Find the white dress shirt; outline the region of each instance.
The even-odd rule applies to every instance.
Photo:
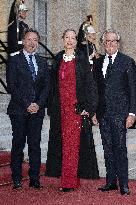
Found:
[[[102,70],[103,72],[104,77],[105,77],[107,69],[109,63],[109,59],[108,56],[110,55],[106,54],[105,57],[103,64]],[[114,61],[117,55],[118,50],[116,53],[112,55],[112,65]]]

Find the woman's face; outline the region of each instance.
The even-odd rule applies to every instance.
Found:
[[[64,48],[68,50],[69,49],[75,49],[77,43],[76,36],[75,32],[73,31],[67,31],[64,36],[63,41]]]

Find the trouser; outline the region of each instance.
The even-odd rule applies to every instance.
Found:
[[[120,186],[128,185],[128,160],[127,156],[126,137],[126,126],[125,128],[126,123],[126,119],[120,117],[110,116],[110,113],[109,115],[105,115],[100,122],[100,132],[101,134],[104,151],[105,164],[106,168],[106,173],[107,171],[106,177],[107,183],[111,183],[115,182],[116,184],[118,178]]]
[[[43,121],[43,116],[38,116],[38,114],[34,114],[26,116],[20,115],[15,115],[17,116],[10,115],[10,119],[11,121],[13,134],[11,154],[11,165],[12,177],[13,181],[17,179],[17,180],[21,180],[22,178],[22,170],[23,154],[23,150],[25,146],[26,140],[26,136],[27,138],[28,147],[29,163],[29,175],[30,179],[38,179],[39,177],[40,168],[41,162],[41,150],[40,146],[41,136],[41,132]]]

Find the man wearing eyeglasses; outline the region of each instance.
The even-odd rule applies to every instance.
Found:
[[[130,57],[119,52],[119,48],[120,36],[116,31],[108,30],[103,34],[102,39],[106,54],[98,59],[97,59],[94,71],[94,75],[97,82],[99,95],[99,103],[96,115],[93,120],[94,124],[99,124],[102,141],[104,150],[104,154],[106,170],[106,184],[98,189],[103,192],[113,190],[118,190],[118,186],[117,182],[119,182],[120,191],[121,195],[129,195],[130,193],[128,185],[128,163],[126,141],[126,136],[127,128],[131,127],[135,121],[136,107],[136,68],[134,60]]]

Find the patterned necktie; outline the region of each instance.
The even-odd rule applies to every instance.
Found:
[[[30,72],[31,70],[33,80],[35,81],[36,75],[35,68],[33,63],[32,58],[33,55],[29,55],[29,62]]]
[[[106,77],[109,77],[111,73],[112,65],[112,56],[108,56],[109,60],[109,64],[108,64],[106,73]]]

